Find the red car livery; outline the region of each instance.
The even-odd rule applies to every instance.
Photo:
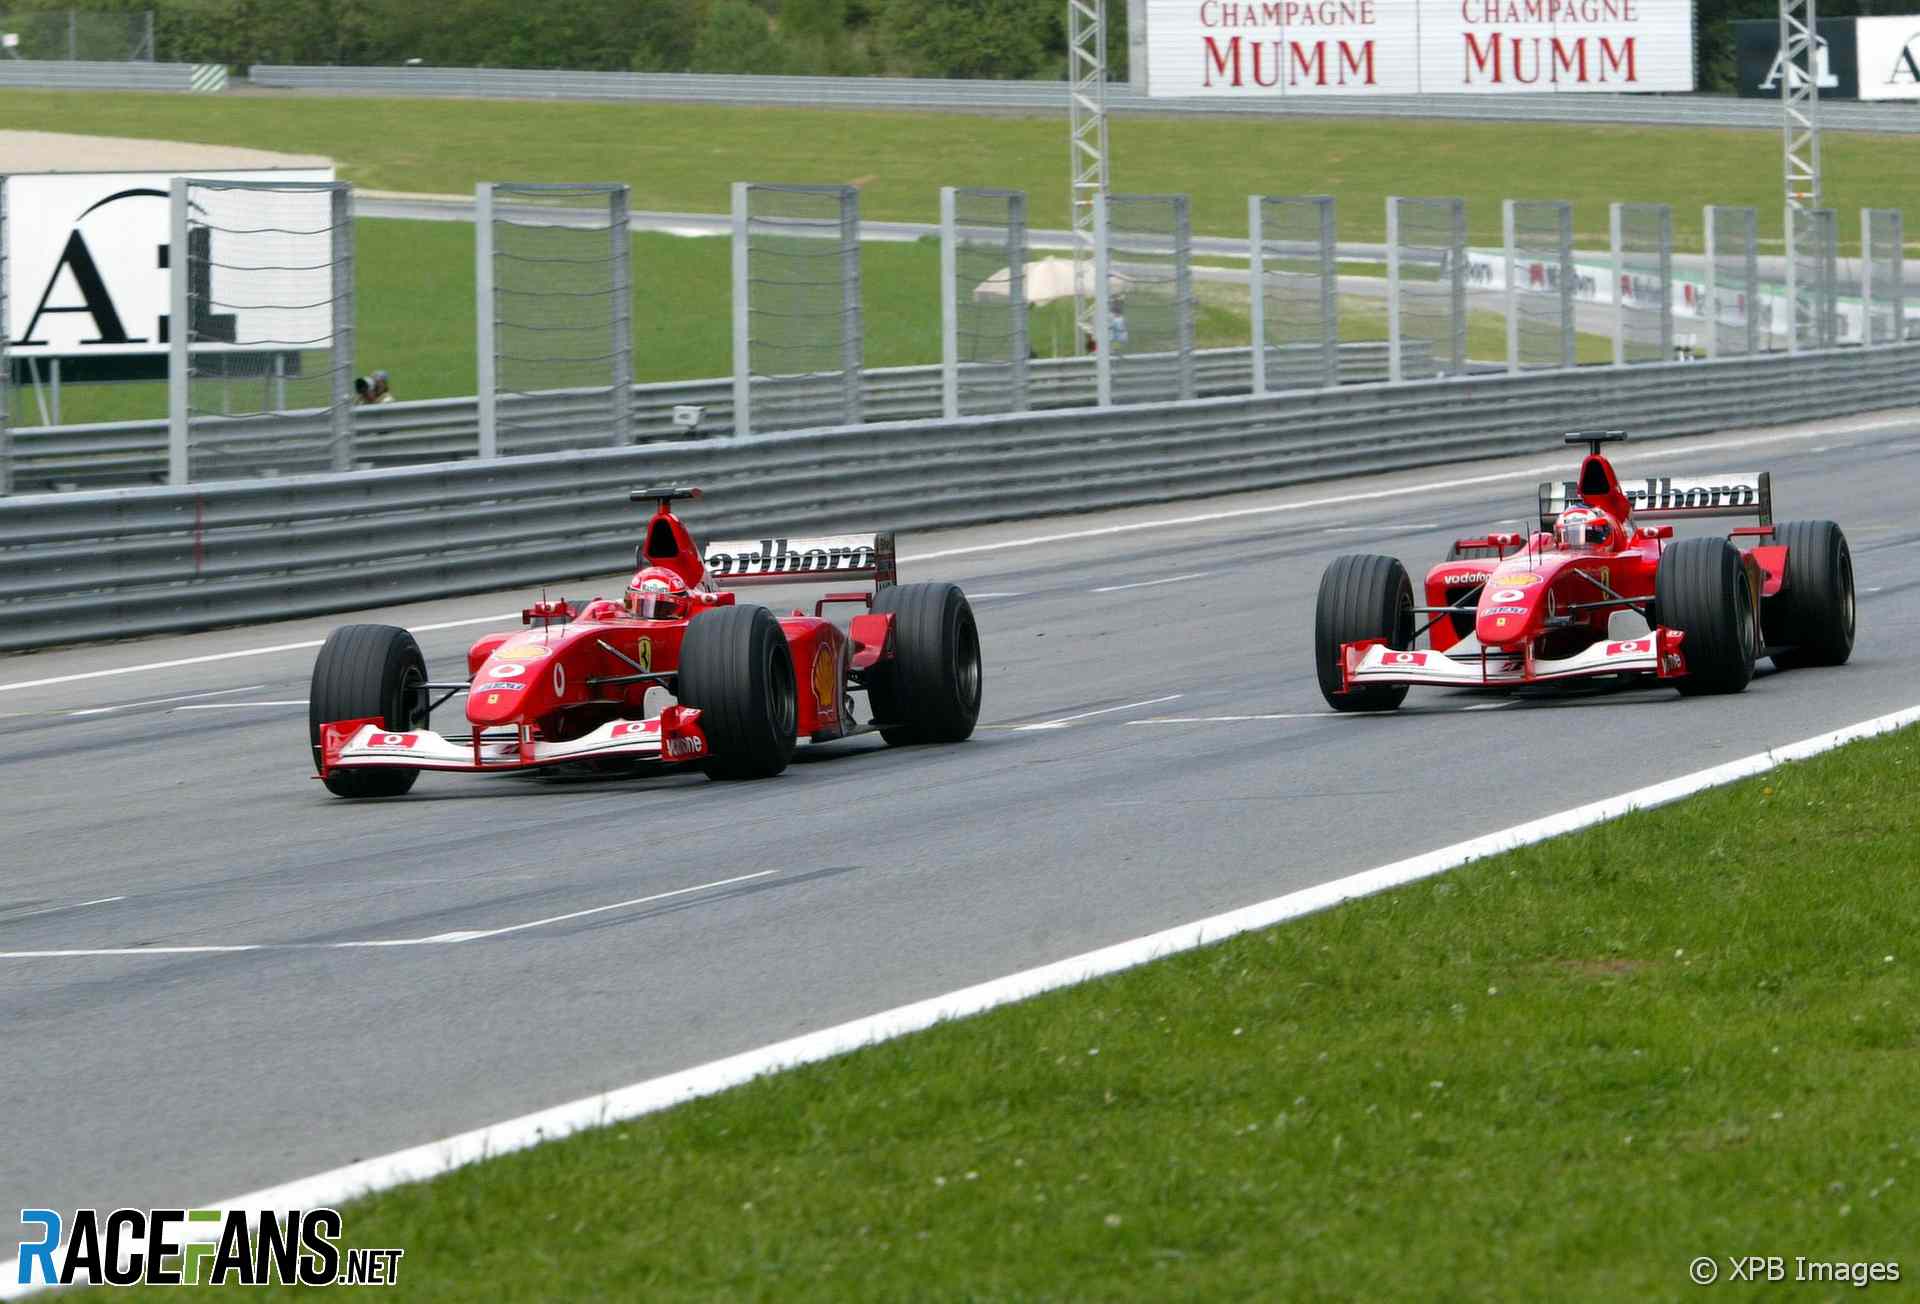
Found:
[[[1323,696],[1337,711],[1396,708],[1411,685],[1500,688],[1603,677],[1640,676],[1671,683],[1683,694],[1739,692],[1749,683],[1757,657],[1767,655],[1780,667],[1842,664],[1851,655],[1856,617],[1853,569],[1845,533],[1831,520],[1773,524],[1770,476],[1766,473],[1621,481],[1601,448],[1627,436],[1613,431],[1567,434],[1566,442],[1590,446],[1575,480],[1540,485],[1538,527],[1458,540],[1448,560],[1430,568],[1418,595],[1399,560],[1374,554],[1336,557],[1321,578],[1315,622],[1316,669]],[[1675,538],[1671,521],[1732,516],[1755,520],[1721,537]]]
[[[784,769],[799,739],[824,741],[877,730],[889,743],[954,742],[970,737],[980,709],[983,676],[976,623],[963,591],[949,583],[897,584],[892,533],[713,542],[703,553],[671,508],[674,501],[700,497],[698,489],[639,490],[629,497],[658,504],[636,551],[637,570],[623,597],[537,603],[522,612],[523,628],[484,635],[470,647],[463,681],[433,683],[412,635],[393,626],[357,625],[335,629],[317,656],[310,695],[310,744],[320,779],[340,797],[396,796],[409,790],[421,771],[498,772],[561,765],[697,765],[712,778],[766,778]],[[863,587],[830,589],[785,617],[735,600],[740,585],[814,583]],[[465,720],[453,732],[434,728],[433,715],[454,696],[465,696]],[[826,616],[833,606],[859,608],[843,628]],[[870,718],[860,721],[854,693],[865,693]]]

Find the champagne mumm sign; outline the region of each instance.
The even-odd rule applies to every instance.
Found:
[[[1154,97],[1251,97],[1394,94],[1689,91],[1694,89],[1694,33],[1692,0],[1148,0],[1149,92]]]

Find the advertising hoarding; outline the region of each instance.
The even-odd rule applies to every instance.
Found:
[[[1690,91],[1695,87],[1694,7],[1690,0],[1148,0],[1149,94],[1155,97],[1284,97],[1288,96]]]
[[[1859,98],[1867,100],[1920,99],[1920,16],[1894,16],[1856,19]]]

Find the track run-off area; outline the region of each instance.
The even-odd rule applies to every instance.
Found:
[[[1578,456],[1544,431],[1538,455],[1111,513],[1057,517],[901,538],[902,578],[957,580],[976,604],[988,676],[981,730],[961,746],[890,749],[873,736],[803,750],[778,780],[719,786],[696,775],[592,780],[427,774],[403,800],[358,804],[328,797],[306,757],[305,694],[315,650],[333,624],[371,620],[415,629],[436,679],[460,677],[471,638],[515,621],[526,591],[0,659],[0,817],[9,833],[0,909],[0,1080],[13,1139],[0,1155],[0,1207],[170,1206],[259,1189],[720,1058],[1274,897],[1911,706],[1920,693],[1920,536],[1911,484],[1920,467],[1920,412],[1622,446],[1621,476],[1772,470],[1777,520],[1832,517],[1849,533],[1860,592],[1860,641],[1845,668],[1761,674],[1741,697],[1684,699],[1664,687],[1518,698],[1416,690],[1399,713],[1336,717],[1315,689],[1311,645],[1314,593],[1325,562],[1343,551],[1388,551],[1419,573],[1457,537],[1532,515],[1536,482],[1568,473]],[[619,589],[612,576],[551,586],[570,597]],[[777,608],[806,599],[800,591],[751,591]]]

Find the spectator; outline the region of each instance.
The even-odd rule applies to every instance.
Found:
[[[389,387],[389,373],[383,369],[372,372],[369,402],[375,404],[391,403],[395,401]]]
[[[364,405],[372,402],[372,383],[367,376],[359,376],[354,379],[355,396],[352,402],[356,405]]]

